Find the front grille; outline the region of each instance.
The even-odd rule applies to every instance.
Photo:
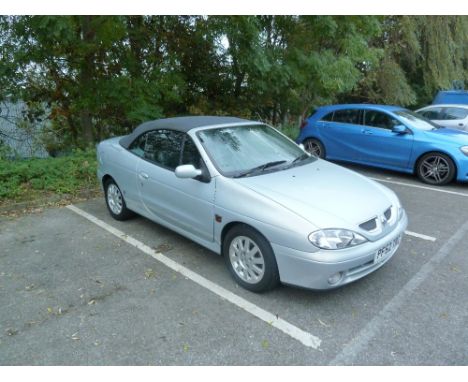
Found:
[[[384,213],[385,218],[388,220],[390,220],[390,219],[392,215],[392,211],[390,206]]]
[[[376,218],[373,218],[359,225],[359,227],[367,231],[371,231],[377,228],[377,223]]]
[[[384,224],[389,221],[392,217],[392,208],[391,206],[383,212],[383,217],[380,215],[371,219],[360,224],[359,227],[367,231],[372,231],[377,229],[379,224],[378,219],[383,219],[384,216],[386,221],[386,222],[381,221],[383,220],[379,220]]]

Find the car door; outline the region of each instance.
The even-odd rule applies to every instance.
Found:
[[[340,109],[326,115],[317,123],[321,137],[325,147],[327,158],[341,160],[359,161],[359,141],[361,134],[361,124],[360,126],[361,113],[359,109]]]
[[[405,134],[399,134],[392,131],[392,127],[403,124],[392,116],[381,111],[366,109],[363,114],[363,121],[361,139],[361,153],[363,160],[367,163],[377,165],[381,165],[398,168],[407,168],[412,151],[413,143],[413,136],[410,130]]]
[[[207,170],[193,141],[187,134],[172,130],[156,130],[145,133],[141,138],[144,142],[144,151],[140,152],[141,158],[137,166],[138,186],[141,202],[145,208],[155,220],[167,223],[186,232],[204,240],[213,241],[214,205],[215,182],[195,179],[182,179],[175,176],[175,168],[181,164],[193,164],[197,168]]]

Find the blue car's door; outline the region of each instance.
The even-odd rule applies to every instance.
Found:
[[[361,111],[357,109],[345,109],[343,110],[337,110],[329,114],[317,122],[321,137],[325,146],[327,158],[331,159],[355,161],[359,160],[359,141],[361,134],[361,127],[360,123],[361,117]]]
[[[377,110],[363,110],[363,125],[361,126],[360,149],[361,160],[366,163],[404,169],[408,166],[413,146],[413,135],[409,129],[407,134],[399,134],[392,131],[392,128],[397,125],[402,125],[399,121],[388,114]]]
[[[147,133],[141,139],[145,141],[142,157],[137,166],[138,186],[141,202],[145,208],[156,221],[169,224],[206,241],[213,241],[214,209],[214,202],[215,186],[213,181],[207,183],[194,179],[183,179],[176,177],[174,170],[180,164],[193,164],[196,168],[200,168],[202,161],[197,149],[190,137],[184,133],[168,130],[155,130]]]

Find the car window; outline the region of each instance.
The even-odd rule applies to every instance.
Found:
[[[356,109],[345,109],[343,110],[336,110],[333,115],[333,122],[345,123],[352,124],[360,124],[360,110]]]
[[[331,121],[329,122],[333,121],[333,114],[335,113],[331,112],[325,115],[325,116],[320,119],[323,121]]]
[[[401,124],[398,120],[382,112],[374,110],[364,110],[364,125],[372,127],[387,129],[391,130],[395,126]]]
[[[130,145],[129,150],[135,154],[145,159],[172,170],[179,165],[184,134],[178,131],[166,130],[153,130],[142,135],[138,138]]]
[[[182,158],[181,164],[191,164],[197,169],[202,167],[202,161],[201,156],[195,144],[192,139],[188,136],[186,136],[183,149]]]
[[[443,115],[443,120],[452,120],[465,119],[468,115],[468,109],[467,109],[451,107],[445,109]]]
[[[442,108],[431,108],[431,109],[418,112],[420,114],[424,117],[431,120],[441,120],[442,112]]]

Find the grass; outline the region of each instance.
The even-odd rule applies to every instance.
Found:
[[[76,195],[80,191],[88,189],[94,189],[99,187],[96,174],[97,166],[96,154],[95,150],[76,150],[70,155],[56,158],[13,160],[0,160],[0,205],[15,202],[29,201],[45,197],[49,195],[58,194]]]
[[[277,128],[280,130],[280,131],[291,139],[295,141],[299,134],[299,129],[297,125],[298,124],[287,124]]]

